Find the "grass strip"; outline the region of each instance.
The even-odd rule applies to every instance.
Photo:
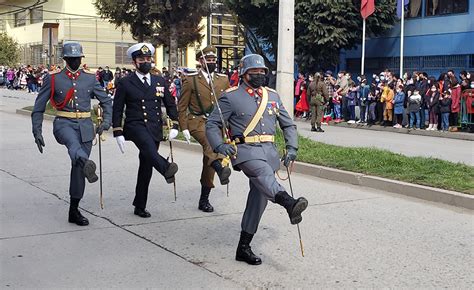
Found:
[[[474,167],[460,163],[455,163],[434,158],[418,157],[409,157],[383,149],[360,147],[344,147],[317,142],[305,137],[299,136],[299,147],[297,160],[302,162],[355,172],[432,187],[446,189],[473,195],[474,193]],[[276,138],[278,147],[282,153],[284,146],[284,140],[282,132],[278,131]]]

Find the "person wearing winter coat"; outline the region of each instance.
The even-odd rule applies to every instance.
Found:
[[[449,90],[445,92],[444,96],[441,95],[439,101],[439,109],[441,116],[442,124],[441,128],[443,132],[447,132],[449,128],[449,118],[451,110],[452,99],[451,98],[451,93]]]
[[[394,106],[394,113],[396,117],[396,124],[392,127],[397,128],[402,128],[402,124],[403,118],[404,108],[405,94],[403,90],[403,85],[399,85],[396,90],[396,95],[392,102],[393,102]]]
[[[389,85],[391,86],[384,86],[380,102],[385,103],[385,105],[383,113],[384,126],[386,126],[392,123],[393,111],[393,105],[392,101],[394,97],[393,84]]]
[[[436,83],[433,83],[430,88],[429,92],[425,95],[425,102],[427,109],[428,107],[429,115],[429,125],[427,129],[425,130],[437,130],[438,123],[439,105],[438,106],[439,100],[439,96],[440,96],[437,85]]]
[[[450,121],[449,119],[449,124],[450,126],[448,130],[451,132],[457,132],[458,130],[458,119],[459,113],[461,110],[461,85],[458,83],[453,84],[455,85],[451,84],[451,114],[449,115]]]
[[[421,121],[420,116],[421,116],[420,112],[422,100],[420,93],[419,95],[419,90],[415,87],[413,94],[409,96],[408,101],[408,110],[410,114],[410,123],[409,128],[418,129],[422,128],[421,127]],[[416,127],[414,126],[415,124],[415,118],[416,120]]]

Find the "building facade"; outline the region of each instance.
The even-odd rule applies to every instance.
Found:
[[[136,42],[132,37],[128,27],[117,27],[99,16],[93,4],[94,0],[39,0],[0,0],[0,32],[5,32],[17,40],[21,47],[21,63],[35,65],[62,64],[61,49],[63,41],[78,41],[82,44],[85,55],[83,62],[93,69],[100,66],[119,67],[131,67],[131,61],[126,54],[128,47]],[[243,53],[243,37],[239,26],[235,24],[234,18],[223,10],[220,1],[211,1],[211,9],[212,13],[209,17],[202,20],[204,36],[201,46],[193,45],[185,49],[180,49],[178,54],[180,67],[196,68],[195,54],[196,50],[210,44],[217,46],[219,55],[222,59],[218,66],[226,68],[235,65],[235,60],[240,59]],[[161,46],[156,49],[155,62],[158,69],[168,65],[169,52],[166,47]]]
[[[405,16],[404,58],[404,72],[424,71],[431,75],[438,77],[441,72],[452,69],[458,73],[462,70],[474,70],[474,0],[410,0]],[[366,44],[365,75],[370,75],[380,72],[387,68],[398,74],[400,59],[400,22],[387,34],[382,37],[367,39]],[[340,69],[344,69],[356,74],[360,74],[361,56],[361,46],[353,50],[341,52]]]

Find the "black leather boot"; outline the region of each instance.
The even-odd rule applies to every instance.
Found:
[[[96,165],[92,160],[84,158],[79,158],[78,162],[83,169],[83,172],[85,176],[89,183],[93,183],[97,181],[98,179],[98,177],[96,173]]]
[[[317,130],[315,126],[312,126],[311,129],[312,132],[316,132]]]
[[[236,253],[236,260],[245,262],[251,265],[260,265],[263,261],[251,251],[250,243],[253,237],[253,234],[248,233],[244,231],[241,231],[240,239]]]
[[[306,209],[308,205],[308,201],[303,197],[301,197],[295,200],[295,199],[288,195],[288,193],[283,191],[276,194],[275,199],[276,203],[283,206],[287,210],[290,220],[291,224],[297,224],[301,222],[302,218],[301,213]]]
[[[216,172],[219,178],[221,185],[225,185],[229,183],[229,178],[231,174],[231,169],[228,167],[223,167],[221,163],[221,160],[216,160],[212,162],[211,165]]]
[[[316,130],[316,132],[324,132],[324,130],[320,127],[319,126]]]
[[[175,180],[175,174],[176,174],[178,170],[178,166],[176,163],[172,162],[173,163],[170,163],[167,169],[164,174],[165,179],[168,184],[173,183]]]
[[[201,195],[199,201],[198,209],[204,212],[213,212],[214,210],[212,206],[209,202],[209,196],[211,189],[211,188],[206,186],[202,186],[201,191]]]
[[[74,223],[80,226],[87,226],[89,223],[88,219],[83,216],[82,215],[79,210],[78,207],[80,199],[73,198],[72,197],[70,201],[69,216],[68,220],[70,223]]]

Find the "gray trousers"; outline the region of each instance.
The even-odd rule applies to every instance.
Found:
[[[85,188],[85,178],[81,164],[77,160],[81,158],[89,159],[92,147],[92,141],[88,142],[82,142],[79,127],[75,128],[71,127],[64,127],[54,133],[56,140],[61,144],[66,146],[71,160],[70,186],[69,189],[70,196],[73,198],[81,199],[83,196]]]
[[[286,190],[278,183],[275,177],[275,172],[271,166],[264,160],[250,160],[237,165],[249,179],[250,189],[244,214],[242,219],[241,226],[242,230],[251,234],[255,234],[268,201],[275,202],[275,195],[279,192]]]

